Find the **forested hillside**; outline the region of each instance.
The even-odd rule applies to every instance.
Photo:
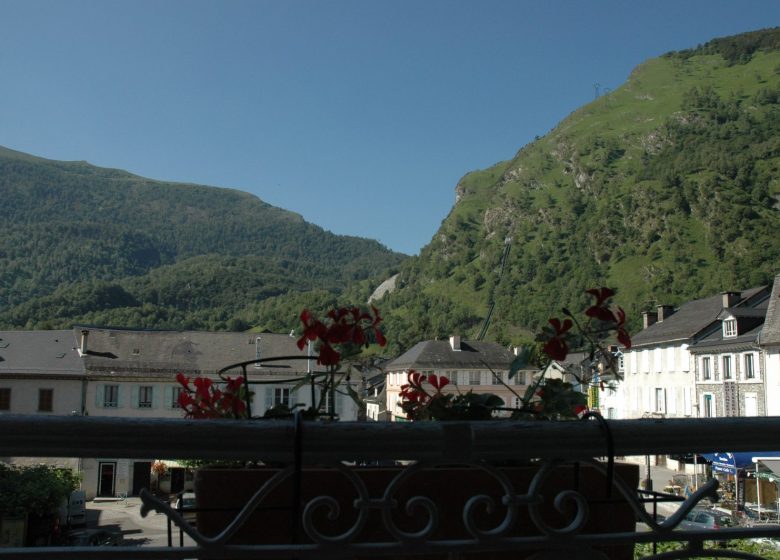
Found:
[[[780,269],[780,29],[771,29],[715,40],[693,49],[671,53],[639,65],[624,84],[568,116],[552,132],[521,149],[513,159],[467,175],[456,185],[456,203],[431,242],[416,257],[404,259],[371,241],[336,236],[242,192],[200,186],[162,183],[78,162],[54,162],[0,149],[0,188],[5,226],[0,237],[0,325],[6,328],[61,327],[76,322],[131,327],[244,329],[251,326],[282,331],[297,327],[297,313],[305,306],[318,311],[329,305],[363,302],[383,277],[399,271],[398,289],[380,300],[391,355],[423,339],[458,334],[477,337],[491,308],[493,312],[486,338],[504,343],[528,340],[539,326],[563,305],[575,308],[584,303],[583,289],[601,284],[619,288],[618,300],[638,327],[639,312],[656,304],[674,304],[727,289],[741,289],[767,283]]]
[[[458,333],[476,337],[493,301],[495,306],[487,338],[505,342],[522,340],[562,306],[580,306],[585,288],[601,284],[619,287],[618,301],[629,311],[636,328],[640,311],[656,304],[677,304],[691,298],[767,283],[780,269],[780,49],[780,29],[771,29],[712,41],[700,47],[650,60],[637,67],[625,84],[573,113],[544,137],[522,148],[513,159],[465,176],[456,187],[457,202],[428,247],[402,267],[398,290],[382,301],[388,331],[395,345],[406,348],[416,340]],[[510,250],[500,275],[507,242]]]
[[[335,235],[303,220],[299,215],[268,205],[252,195],[228,189],[153,181],[118,170],[98,168],[83,162],[62,162],[46,160],[0,147],[0,197],[4,224],[0,234],[0,327],[5,328],[67,327],[77,321],[117,326],[161,328],[248,328],[235,313],[266,297],[318,288],[338,294],[345,285],[389,273],[404,258],[374,241]]]

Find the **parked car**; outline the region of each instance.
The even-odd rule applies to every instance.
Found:
[[[685,516],[678,526],[678,528],[689,530],[700,530],[705,529],[710,530],[714,530],[735,525],[733,519],[728,515],[714,510],[698,509],[694,509]]]
[[[196,510],[197,507],[196,502],[196,495],[192,492],[185,492],[180,494],[174,505],[175,510],[181,513],[182,517],[191,524],[195,524],[197,515]]]
[[[86,529],[68,532],[65,536],[65,546],[119,546],[123,544],[123,538],[121,533],[115,530],[98,528],[96,529]]]

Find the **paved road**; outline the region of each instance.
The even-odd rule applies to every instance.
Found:
[[[145,518],[140,515],[140,499],[131,497],[125,501],[87,502],[87,526],[91,528],[96,527],[106,527],[118,530],[123,534],[125,545],[150,546],[168,546],[168,535],[167,518],[162,514],[151,512]],[[178,527],[173,526],[172,539],[174,546],[179,546],[180,540]],[[185,547],[194,545],[192,540],[186,533],[183,538]]]

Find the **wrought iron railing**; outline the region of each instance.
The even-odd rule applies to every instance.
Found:
[[[620,557],[636,543],[685,542],[688,549],[658,557],[759,557],[706,544],[734,539],[780,537],[780,526],[768,525],[707,530],[679,531],[678,522],[705,497],[716,499],[717,481],[709,481],[682,503],[676,513],[659,523],[647,512],[634,487],[615,475],[611,480],[607,462],[595,458],[721,451],[775,451],[780,445],[780,418],[617,420],[606,422],[470,422],[358,423],[284,421],[188,420],[4,415],[0,417],[0,456],[100,458],[98,457],[257,460],[278,466],[240,511],[234,521],[208,537],[186,523],[174,509],[148,495],[142,496],[145,511],[163,511],[193,539],[197,546],[180,547],[52,548],[0,549],[0,558],[58,559],[77,558],[265,558],[392,557],[476,555],[476,559],[500,552],[540,554],[556,557]],[[476,489],[458,513],[463,533],[440,538],[437,529],[449,512],[422,492],[414,496],[398,491],[415,475],[445,465],[471,466],[500,489],[496,497]],[[598,470],[607,484],[599,489],[625,506],[647,529],[591,532],[586,528],[593,500],[578,486],[549,496],[541,489],[562,463]],[[291,514],[296,520],[292,536],[260,544],[235,544],[233,538],[272,492],[289,487]],[[346,480],[354,495],[347,509],[324,487],[320,496],[307,496],[301,489],[301,474],[316,466],[326,466]],[[389,477],[387,485],[377,493],[357,474],[356,463],[403,461],[403,467]],[[530,462],[539,468],[525,487],[519,487],[502,465]],[[317,524],[329,516],[350,518],[347,529],[329,532]],[[551,524],[545,512],[555,506],[565,511],[563,524]],[[364,539],[360,532],[377,520],[380,536]],[[494,523],[488,527],[478,519],[481,512],[492,512]],[[469,488],[470,473],[462,471],[459,485]],[[398,520],[411,515],[419,522],[412,527]],[[531,530],[517,533],[517,524],[527,523]]]

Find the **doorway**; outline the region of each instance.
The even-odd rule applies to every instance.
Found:
[[[185,479],[185,468],[170,468],[171,481],[170,494],[176,494],[183,491],[184,487]]]
[[[115,482],[116,462],[101,462],[99,465],[99,469],[98,490],[97,495],[101,497],[111,497],[115,496]]]
[[[133,463],[133,474],[132,491],[131,495],[136,496],[140,494],[141,489],[145,488],[149,490],[151,486],[151,462],[146,462],[141,461]]]

